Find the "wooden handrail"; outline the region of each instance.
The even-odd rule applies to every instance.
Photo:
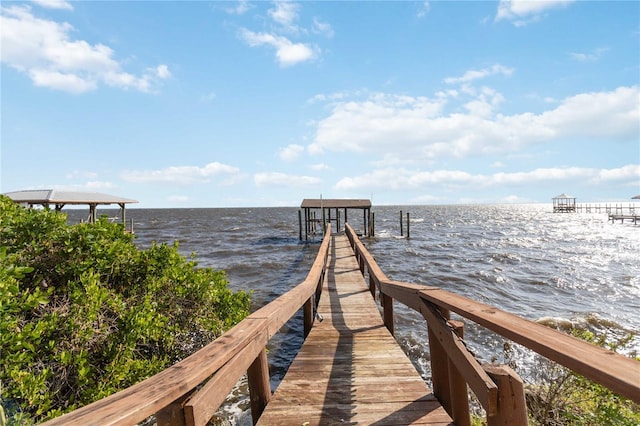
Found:
[[[423,303],[428,302],[447,312],[451,311],[525,347],[608,388],[612,391],[640,404],[640,362],[558,331],[499,309],[447,291],[437,287],[432,287],[390,280],[381,270],[373,257],[355,235],[352,227],[346,223],[345,228],[354,250],[359,258],[363,259],[371,280],[377,283],[380,292],[419,312],[423,311]]]
[[[236,359],[254,354],[257,346],[265,347],[271,337],[308,301],[316,297],[316,293],[321,286],[327,262],[330,242],[331,228],[330,223],[316,258],[305,280],[294,288],[250,315],[218,338],[190,356],[157,374],[135,385],[69,413],[46,422],[46,426],[63,425],[129,425],[138,423],[172,405],[173,401],[181,401],[202,383]],[[223,386],[217,388],[215,397],[218,407],[244,372],[227,367],[224,371],[233,370],[234,378],[225,382]]]

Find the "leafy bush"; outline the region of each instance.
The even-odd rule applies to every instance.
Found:
[[[195,259],[181,256],[177,245],[155,244],[147,250],[140,250],[133,244],[134,236],[126,232],[121,224],[110,223],[103,218],[94,224],[67,225],[65,215],[53,211],[22,208],[6,197],[0,196],[0,420],[5,410],[9,422],[44,421],[109,395],[153,375],[198,349],[244,318],[249,311],[249,295],[244,292],[231,292],[225,272],[206,268],[198,268]]]
[[[536,385],[529,387],[527,393],[527,403],[531,425],[565,425],[580,426],[603,425],[635,426],[640,424],[640,406],[612,392],[607,388],[546,359],[540,359],[540,366]],[[635,336],[631,335],[610,341],[606,335],[597,335],[588,330],[576,328],[571,330],[571,334],[590,342],[615,351],[625,349]]]

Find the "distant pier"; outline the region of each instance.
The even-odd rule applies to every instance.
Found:
[[[640,214],[609,214],[609,221],[614,222],[620,221],[620,222],[624,223],[625,220],[628,220],[636,224],[640,223]]]

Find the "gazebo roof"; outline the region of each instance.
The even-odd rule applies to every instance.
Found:
[[[371,201],[366,199],[304,199],[301,204],[301,208],[340,208],[363,209],[367,209],[371,208]]]
[[[43,190],[27,190],[11,192],[4,194],[16,202],[34,205],[45,205],[49,204],[70,205],[95,205],[124,204],[137,203],[137,200],[114,196],[112,195],[94,192],[85,192],[65,191],[49,189]]]
[[[554,197],[552,198],[555,199],[574,199],[575,197],[568,195],[564,193],[561,194]]]

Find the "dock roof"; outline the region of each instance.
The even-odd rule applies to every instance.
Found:
[[[64,191],[48,189],[42,190],[28,190],[9,192],[4,194],[16,202],[34,205],[46,205],[50,204],[63,205],[95,205],[124,204],[137,203],[137,200],[114,196],[112,195],[94,192],[86,192]]]
[[[304,199],[301,204],[301,208],[338,208],[361,209],[367,209],[371,208],[371,201],[367,199]]]

